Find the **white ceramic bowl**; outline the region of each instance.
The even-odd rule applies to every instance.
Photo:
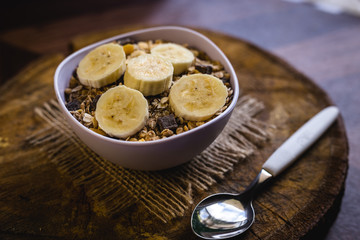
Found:
[[[85,144],[102,157],[114,163],[127,168],[142,170],[159,170],[173,167],[185,163],[201,152],[212,143],[222,130],[228,121],[236,103],[239,93],[238,81],[234,70],[230,62],[220,49],[208,38],[197,32],[186,28],[173,26],[165,26],[144,29],[123,34],[109,38],[83,48],[64,59],[57,68],[54,77],[54,84],[56,95],[65,117],[76,134]],[[102,44],[128,37],[139,40],[161,39],[181,44],[186,43],[203,51],[212,59],[220,61],[223,65],[225,69],[231,76],[231,84],[234,90],[234,97],[232,102],[226,110],[214,119],[196,128],[178,135],[173,136],[169,138],[145,142],[131,142],[109,138],[96,133],[90,130],[77,121],[69,112],[65,106],[65,101],[64,90],[68,86],[70,78],[74,70],[80,61],[89,51]]]

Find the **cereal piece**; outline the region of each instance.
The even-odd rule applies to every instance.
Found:
[[[93,121],[93,119],[94,117],[87,113],[85,113],[83,119],[84,122],[88,123],[92,123]]]
[[[166,116],[158,118],[157,122],[159,126],[161,132],[162,131],[165,129],[175,130],[178,126],[178,125],[173,114],[171,114]]]
[[[224,105],[226,106],[224,106],[219,110],[222,112],[224,112],[227,108],[229,106]]]
[[[180,134],[180,133],[184,132],[184,131],[183,127],[178,127],[176,130],[176,134]]]
[[[169,99],[168,97],[163,97],[162,99],[161,97],[160,103],[163,104],[167,103]]]
[[[151,130],[147,132],[145,139],[145,141],[150,141],[159,139],[159,135],[158,137],[156,133],[155,132],[155,131]]]
[[[66,88],[65,90],[65,94],[69,95],[70,94],[72,93],[72,89],[70,88]]]
[[[146,135],[146,136],[151,138],[152,137],[156,136],[155,132],[152,130],[151,130],[147,132]]]
[[[72,92],[76,92],[82,90],[83,86],[81,85],[80,85],[76,86],[76,87],[72,89]]]
[[[157,106],[158,109],[163,109],[167,107],[169,105],[167,103],[161,104],[163,103],[159,103]]]
[[[195,124],[197,127],[202,125],[206,122],[202,121],[197,121],[199,122],[195,122]]]
[[[151,105],[155,107],[157,107],[157,106],[159,102],[160,101],[156,98],[152,100]]]
[[[196,122],[190,121],[187,123],[188,130],[189,128],[190,130],[195,128],[196,126]]]
[[[79,109],[80,109],[80,104],[79,100],[75,99],[73,101],[69,102],[66,104],[66,108],[70,111],[75,111]]]
[[[224,72],[222,71],[216,71],[218,72],[214,72],[213,75],[218,78],[221,79],[224,77]]]
[[[156,124],[156,119],[154,118],[149,118],[147,123],[147,127],[148,125],[151,129],[155,129],[157,122]]]
[[[195,71],[195,66],[191,66],[188,68],[188,72],[190,72],[190,73]]]
[[[141,130],[139,134],[139,138],[145,138],[147,134],[147,130],[146,129],[142,129],[144,130]]]
[[[161,133],[162,136],[168,137],[173,135],[174,134],[172,130],[168,129],[164,129]]]

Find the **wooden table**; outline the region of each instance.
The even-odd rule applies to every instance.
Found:
[[[345,122],[350,146],[349,168],[345,191],[340,212],[326,239],[354,239],[360,232],[357,224],[360,219],[360,209],[357,205],[360,198],[360,194],[358,190],[360,161],[357,157],[360,153],[358,146],[360,142],[359,133],[360,125],[359,121],[360,111],[357,93],[360,89],[360,18],[344,15],[332,15],[318,11],[309,5],[302,5],[273,0],[267,1],[175,1],[135,1],[119,4],[115,1],[105,0],[101,4],[89,1],[63,1],[54,6],[50,2],[24,3],[18,6],[14,3],[1,9],[0,48],[0,82],[4,83],[29,62],[41,56],[59,52],[65,54],[70,52],[68,43],[79,34],[115,29],[135,24],[144,25],[163,25],[167,24],[184,25],[218,31],[248,40],[278,55],[305,74],[326,91],[340,109]]]

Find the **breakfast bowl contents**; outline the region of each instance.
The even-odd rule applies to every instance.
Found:
[[[58,67],[54,79],[55,91],[62,110],[68,122],[80,139],[99,155],[112,162],[128,168],[143,170],[158,170],[176,166],[189,160],[213,142],[226,124],[236,103],[239,91],[236,75],[225,55],[208,39],[202,35],[189,29],[178,27],[157,27],[124,34],[93,44],[76,52],[65,59]]]
[[[203,124],[217,116],[230,105],[233,95],[233,90],[230,84],[230,76],[219,62],[211,60],[204,52],[173,43],[166,43],[162,40],[137,41],[128,39],[126,44],[121,45],[121,41],[101,45],[88,53],[80,62],[69,82],[69,86],[64,90],[66,106],[72,115],[82,124],[97,133],[110,137],[131,141],[150,141],[166,138],[185,132]]]

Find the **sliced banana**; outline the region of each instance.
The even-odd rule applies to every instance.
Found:
[[[110,136],[116,137],[124,139],[134,134],[143,128],[148,118],[148,103],[144,96],[139,91],[127,87],[123,85],[119,85],[106,91],[99,99],[96,106],[95,116],[101,129]]]
[[[139,90],[145,96],[157,95],[169,89],[172,80],[173,74],[173,68],[172,64],[168,61],[160,57],[149,54],[145,54],[139,56],[135,58],[129,59],[127,64],[127,68],[124,75],[124,85],[125,85],[131,88]]]
[[[113,43],[109,43],[100,46],[91,51],[81,60],[77,69],[77,74],[80,81],[83,85],[90,86],[95,88],[99,88],[114,82],[123,74],[126,68],[126,56],[122,46],[118,44]]]
[[[196,74],[192,75],[184,76],[174,83],[174,84],[170,90],[169,97],[170,105],[176,115],[190,121],[203,121],[210,118],[225,105],[226,99],[228,95],[227,89],[221,80],[211,75],[203,74]]]
[[[178,75],[182,73],[188,69],[192,64],[193,63],[195,58],[192,52],[186,48],[180,45],[172,43],[166,43],[164,44],[160,44],[156,46],[151,49],[151,54],[153,55],[162,57],[169,60],[173,65],[174,69],[174,75]]]

